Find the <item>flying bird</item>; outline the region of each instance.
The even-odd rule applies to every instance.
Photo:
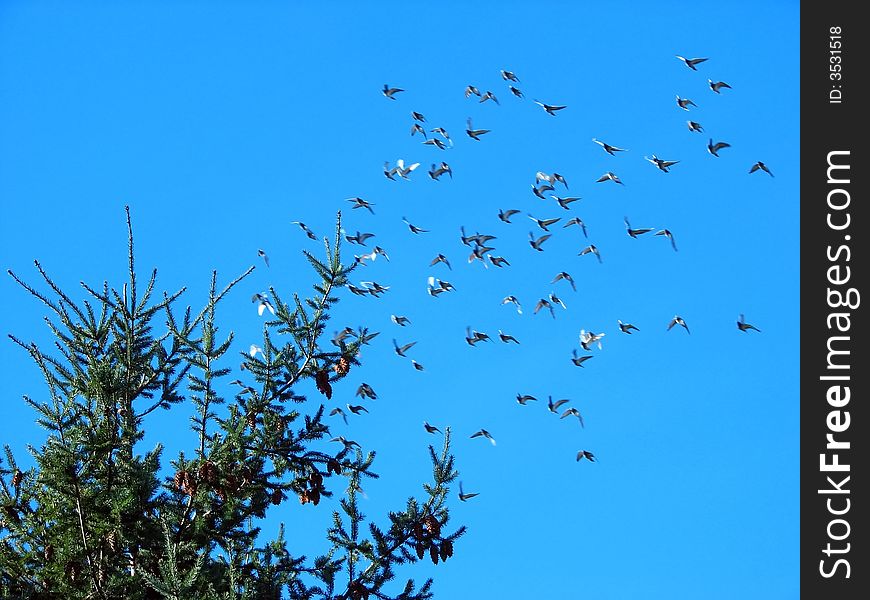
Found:
[[[478,493],[464,493],[462,481],[459,481],[459,489],[458,496],[461,501],[466,501],[480,494]]]
[[[426,122],[426,120],[424,116],[420,113],[412,110],[411,114],[412,118],[416,121],[422,122]]]
[[[600,263],[603,263],[600,253],[597,248],[594,244],[590,244],[590,245],[583,249],[578,254],[578,256],[589,254],[594,254],[597,258]]]
[[[737,321],[737,326],[739,330],[745,332],[749,330],[754,330],[758,332],[762,331],[755,326],[745,322],[744,316],[741,312]]]
[[[559,298],[553,293],[551,292],[548,297],[548,298],[551,303],[560,305],[563,309],[567,309],[563,301]]]
[[[552,396],[548,396],[548,410],[553,413],[557,413],[558,409],[564,404],[570,401],[569,399],[561,399],[554,402]]]
[[[696,65],[705,61],[709,58],[690,58],[692,59],[681,57],[683,56],[676,55],[676,57],[682,61],[691,69],[697,71],[695,64]]]
[[[520,210],[515,209],[511,209],[505,210],[499,209],[498,218],[502,221],[506,223],[511,223],[510,217],[521,212]]]
[[[658,158],[654,153],[651,157],[643,157],[648,161],[653,164],[662,171],[666,173],[669,172],[669,167],[670,167],[680,162],[681,161],[670,161]]]
[[[522,91],[515,87],[511,85],[509,87],[510,92],[516,97],[521,98],[525,97],[524,96],[522,92]]]
[[[266,266],[269,267],[269,258],[265,251],[261,249],[258,249],[257,253],[259,257],[261,257],[264,261]]]
[[[503,305],[509,303],[515,304],[518,314],[522,314],[522,310],[521,305],[518,299],[514,295],[510,295],[505,297],[501,303]]]
[[[722,88],[726,88],[731,89],[730,85],[722,81],[714,82],[710,79],[708,79],[708,83],[711,90],[718,94]]]
[[[551,197],[558,203],[560,207],[566,210],[570,210],[568,205],[573,202],[579,201],[582,197],[562,197],[551,195]]]
[[[435,146],[439,149],[443,150],[447,147],[446,144],[437,138],[433,137],[425,140],[422,143],[425,145],[430,145]]]
[[[411,323],[407,317],[399,315],[391,315],[391,321],[396,324],[403,327]]]
[[[345,238],[348,242],[360,245],[365,246],[367,240],[375,236],[375,234],[366,232],[361,232],[357,231],[353,236],[345,234]]]
[[[553,105],[541,102],[537,100],[534,100],[535,103],[539,105],[549,114],[555,116],[556,112],[565,108],[565,105]]]
[[[436,133],[440,135],[446,139],[452,146],[452,142],[448,133],[443,127],[437,127],[430,130],[431,133]]]
[[[678,315],[676,315],[669,323],[667,327],[668,331],[676,325],[681,325],[690,335],[690,331],[686,323],[683,318]]]
[[[688,119],[687,123],[688,129],[692,132],[703,132],[703,128],[702,128],[701,124],[698,123]]]
[[[431,168],[428,172],[430,178],[437,181],[446,172],[452,180],[452,169],[447,163],[442,161],[438,167],[434,162],[431,167]]]
[[[353,413],[357,415],[358,415],[362,412],[366,412],[367,413],[369,412],[364,406],[360,405],[356,405],[346,404],[347,408]]]
[[[423,425],[426,431],[431,434],[438,433],[443,433],[438,428],[429,424],[429,423],[425,421],[424,420]]]
[[[539,251],[543,251],[541,245],[547,240],[551,237],[551,234],[546,234],[536,239],[531,231],[529,234],[530,240],[529,242],[533,249]]]
[[[258,315],[262,316],[264,310],[268,309],[269,312],[274,315],[275,314],[275,310],[269,299],[267,295],[263,293],[257,293],[252,296],[252,302],[257,302]]]
[[[348,440],[342,436],[338,436],[331,439],[330,438],[330,442],[339,442],[343,444],[345,450],[349,450],[354,446],[358,448],[360,447],[360,444],[352,440]]]
[[[582,229],[584,236],[588,238],[586,227],[584,222],[578,217],[574,217],[566,222],[563,226],[564,229],[572,225],[578,225]]]
[[[756,171],[761,170],[767,173],[772,177],[774,177],[772,173],[766,165],[763,162],[759,161],[752,165],[749,171],[750,174]]]
[[[447,258],[444,254],[439,253],[430,263],[429,266],[433,266],[439,263],[443,263],[449,268],[447,269],[453,270]]]
[[[263,352],[262,348],[258,346],[255,344],[251,344],[249,348],[249,354],[253,359],[258,352],[265,358],[264,352]]]
[[[498,332],[499,337],[502,342],[507,343],[513,342],[517,344],[521,344],[514,336],[505,333],[500,330]]]
[[[479,437],[482,437],[488,439],[492,445],[496,445],[496,441],[489,432],[485,429],[481,429],[476,432],[469,437],[472,439]]]
[[[538,197],[542,199],[546,200],[546,198],[543,193],[543,192],[547,191],[551,191],[555,189],[550,183],[545,183],[538,186],[532,183],[531,187],[534,194]]]
[[[676,97],[676,101],[679,107],[685,110],[689,110],[688,106],[692,106],[697,107],[697,105],[691,100],[687,98],[681,98],[678,94]]]
[[[583,363],[589,359],[593,358],[593,355],[586,355],[580,356],[576,349],[572,349],[572,358],[571,360],[574,365],[580,367],[584,367]]]
[[[372,214],[374,214],[372,207],[374,204],[367,201],[362,198],[358,197],[354,197],[346,200],[353,203],[352,209],[364,208],[368,210]]]
[[[486,91],[483,95],[479,101],[479,103],[482,103],[490,99],[494,101],[497,105],[500,104],[498,100],[494,94],[490,91]]]
[[[555,312],[553,307],[550,301],[542,298],[537,303],[533,312],[535,315],[542,308],[546,308],[550,311],[552,318],[556,319],[555,318]]]
[[[534,396],[523,394],[518,393],[516,397],[517,402],[522,405],[526,405],[530,401],[538,401]]]
[[[521,82],[516,75],[512,72],[504,70],[501,71],[502,78],[506,81],[511,81],[517,83]]]
[[[625,323],[618,319],[618,324],[621,331],[627,334],[631,334],[633,330],[639,331],[639,328],[630,323]]]
[[[480,136],[491,131],[487,129],[474,129],[470,116],[467,120],[467,127],[466,132],[468,136],[475,140],[479,141],[479,136]]]
[[[330,411],[329,416],[341,415],[346,425],[348,422],[346,414],[340,407],[335,407]]]
[[[611,172],[607,172],[595,181],[597,182],[604,182],[610,180],[618,184],[623,185],[623,183],[615,173]]]
[[[495,266],[500,268],[504,266],[510,266],[510,263],[504,257],[498,256],[489,255],[488,257],[491,263]]]
[[[307,236],[309,238],[313,240],[317,240],[317,237],[311,229],[306,226],[304,222],[298,221],[292,221],[293,224],[297,224]]]
[[[419,371],[423,371],[424,369],[423,365],[412,359],[411,361],[412,365],[415,369]]]
[[[597,343],[599,350],[602,348],[601,338],[605,337],[605,333],[596,334],[592,332],[587,332],[583,329],[581,329],[579,337],[580,344],[583,349],[589,351],[593,344]]]
[[[627,217],[624,217],[624,224],[625,222],[627,232],[629,236],[636,239],[638,235],[646,233],[653,230],[653,228],[640,228],[636,229],[632,228]]]
[[[548,226],[556,223],[561,220],[561,218],[541,219],[535,218],[533,215],[529,214],[527,215],[531,220],[535,221],[540,228],[545,231],[549,231]]]
[[[601,146],[604,150],[606,152],[611,155],[615,156],[615,152],[628,151],[626,150],[609,144],[599,140],[595,138],[592,138],[592,141]]]
[[[465,89],[465,97],[467,98],[471,95],[473,94],[477,96],[481,96],[480,92],[476,87],[472,85],[468,85]]]
[[[564,280],[569,282],[572,288],[572,290],[576,291],[576,287],[575,282],[571,275],[563,270],[557,274],[551,282],[552,285],[561,280]]]
[[[424,138],[428,137],[423,127],[418,123],[413,123],[409,134],[413,137],[416,133],[420,133]]]
[[[395,94],[405,91],[400,88],[390,87],[385,83],[382,90],[383,95],[391,100],[395,100]]]
[[[404,179],[409,179],[408,175],[421,165],[419,162],[411,164],[406,167],[403,159],[396,160],[397,174]]]
[[[560,417],[560,420],[568,416],[573,416],[577,417],[581,426],[585,428],[584,420],[581,414],[578,409],[572,407],[565,410]]]
[[[661,229],[653,235],[658,236],[665,236],[670,240],[673,250],[678,251],[676,246],[674,237],[671,231],[667,229]]]
[[[579,450],[576,456],[576,461],[580,462],[579,461],[584,458],[591,462],[595,462],[596,460],[593,453],[589,451],[585,450]]]
[[[396,340],[394,338],[392,341],[394,346],[394,350],[397,355],[402,357],[406,357],[405,352],[415,345],[417,342],[413,342],[399,346]]]
[[[415,234],[423,233],[430,231],[421,228],[411,223],[403,216],[402,219],[406,224],[411,232]]]
[[[714,144],[712,138],[710,138],[707,147],[708,152],[714,156],[719,157],[718,151],[722,149],[730,147],[730,144],[721,141]]]

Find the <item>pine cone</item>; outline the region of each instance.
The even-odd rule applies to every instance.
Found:
[[[12,485],[17,489],[20,485],[23,479],[23,472],[17,469],[13,475],[12,480]]]
[[[340,464],[335,458],[330,458],[327,462],[327,473],[333,472],[336,474],[340,474],[341,470]]]
[[[350,369],[350,361],[346,357],[342,356],[338,360],[334,366],[333,364],[333,369],[337,375],[342,376],[346,375]]]
[[[253,430],[255,430],[257,425],[257,416],[254,412],[249,412],[246,416],[246,422],[249,427]]]
[[[423,523],[429,533],[434,537],[439,537],[441,530],[441,526],[438,520],[432,515],[428,515],[424,518]]]
[[[419,559],[422,559],[425,553],[425,546],[421,543],[418,542],[415,547],[416,552]]]
[[[106,537],[106,541],[109,547],[112,552],[117,552],[117,536],[115,531],[110,531]]]
[[[51,562],[54,556],[54,548],[52,544],[47,544],[44,549],[44,557],[47,562]]]
[[[442,543],[442,560],[446,560],[445,556],[448,557],[453,557],[453,543],[449,540],[444,540]]]
[[[325,395],[327,399],[331,399],[332,393],[332,388],[329,379],[328,371],[324,370],[318,370],[315,376],[315,380],[318,391]]]
[[[307,490],[303,490],[303,491],[299,493],[299,498],[300,504],[304,505],[305,504],[311,501],[309,497],[309,494]]]
[[[321,497],[320,492],[318,488],[315,488],[309,491],[309,495],[313,504],[316,505],[319,503]]]
[[[180,491],[185,494],[191,495],[195,493],[196,487],[195,483],[189,472],[186,469],[176,472],[173,480],[174,486]]]
[[[205,461],[200,467],[198,471],[199,479],[204,481],[209,484],[213,484],[217,482],[218,478],[218,470],[215,464],[211,461]]]
[[[273,505],[278,505],[281,503],[285,496],[281,489],[275,489],[271,495],[270,500]]]
[[[309,480],[312,486],[312,487],[319,488],[322,486],[323,476],[317,471],[313,471],[309,476]]]
[[[434,544],[430,546],[430,557],[433,563],[437,565],[439,560],[439,554],[438,547]]]

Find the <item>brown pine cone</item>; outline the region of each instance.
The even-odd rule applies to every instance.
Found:
[[[23,472],[17,469],[13,475],[12,480],[12,485],[17,489],[20,485],[23,479]]]
[[[430,546],[430,557],[433,563],[437,565],[439,560],[439,554],[438,547],[434,544]]]
[[[425,553],[425,546],[421,543],[418,542],[415,547],[416,553],[419,559],[422,559]]]
[[[424,518],[423,523],[429,533],[434,537],[439,537],[441,530],[440,528],[441,526],[438,520],[432,515],[428,515]]]
[[[275,489],[271,495],[270,500],[273,505],[278,505],[281,503],[285,496],[281,489]]]
[[[205,461],[199,468],[198,473],[199,479],[204,481],[209,484],[213,484],[217,482],[218,478],[218,470],[216,465],[211,461]]]
[[[309,480],[312,486],[313,487],[318,488],[322,486],[323,476],[317,471],[313,471],[309,476]]]
[[[350,361],[346,357],[342,356],[338,360],[334,366],[333,364],[333,369],[337,375],[342,376],[346,375],[350,369]]]
[[[315,380],[318,391],[325,395],[327,399],[331,399],[332,393],[332,388],[329,379],[328,371],[324,370],[319,370],[315,375]]]

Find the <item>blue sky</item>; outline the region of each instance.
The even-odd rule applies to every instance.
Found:
[[[78,283],[122,285],[126,262],[123,206],[132,208],[140,274],[159,268],[159,291],[187,286],[186,303],[202,305],[213,268],[225,283],[255,263],[257,270],[218,312],[241,352],[260,340],[262,323],[249,297],[273,284],[282,295],[309,292],[314,276],[299,250],[322,251],[291,222],[302,220],[320,237],[331,234],[338,209],[348,232],[369,231],[390,255],[354,272],[353,281],[373,280],[391,287],[380,299],[343,293],[331,327],[365,325],[380,333],[328,406],[356,401],[352,392],[365,380],[379,393],[368,413],[331,428],[377,451],[380,480],[367,484],[364,511],[376,520],[419,490],[429,470],[423,421],[452,428],[462,481],[480,496],[454,506],[453,519],[470,527],[451,561],[406,572],[419,580],[431,573],[439,598],[792,598],[798,596],[799,30],[798,2],[709,4],[547,3],[417,6],[335,3],[320,9],[277,3],[115,3],[5,2],[0,5],[0,253],[3,265],[35,283],[34,258],[77,298]],[[43,392],[38,372],[10,341],[0,344],[0,393],[7,406],[0,437],[19,453],[43,436],[20,397]],[[0,331],[43,342],[49,339],[41,307],[6,277],[0,280]],[[288,503],[265,527],[284,521],[311,555],[329,524],[329,509]],[[145,444],[167,443],[166,461],[184,447],[188,406],[157,416]],[[497,236],[491,245],[512,264],[501,269],[465,262],[470,250],[459,242],[459,227]],[[576,201],[567,210],[530,192],[536,171],[563,174]],[[449,131],[455,146],[441,151],[409,135],[412,110]],[[583,369],[569,362],[581,328],[607,334]],[[562,218],[539,254],[528,247],[528,232],[543,233],[526,215]],[[546,397],[569,398],[584,416],[585,427],[546,411]],[[495,337],[500,328],[522,344],[464,343],[466,325]],[[383,161],[422,162],[409,181],[385,179]],[[625,235],[624,216],[635,226],[671,229],[680,252],[660,237]],[[391,339],[418,342],[408,354],[426,367],[421,373],[393,353]],[[552,291],[565,302],[554,318],[531,309]],[[448,280],[457,291],[431,298],[425,290],[429,275]],[[463,96],[467,84],[495,93],[501,105]],[[455,177],[432,181],[424,171],[444,159]],[[525,99],[513,98],[499,70],[515,72]],[[643,158],[652,155],[681,161],[664,174]],[[491,132],[474,142],[464,133],[466,117]],[[375,214],[349,208],[352,195],[374,202]],[[590,236],[560,226],[572,216],[582,217]],[[742,333],[734,325],[739,312],[763,331]],[[629,150],[613,157],[590,140],[594,137]],[[494,435],[498,446],[467,437],[483,426]],[[716,159],[705,150],[709,139],[731,143]],[[550,281],[562,269],[574,276],[579,289]],[[600,248],[603,262],[576,254],[590,242]],[[693,72],[674,56],[710,57]],[[684,317],[692,332],[665,328],[675,313]],[[380,93],[384,82],[405,89],[392,102]],[[532,99],[568,106],[550,117]],[[595,182],[606,170],[616,172],[626,185]],[[523,315],[500,302],[509,293],[522,300]],[[508,225],[496,218],[499,208],[521,210]],[[640,327],[631,337],[618,331],[617,318]],[[453,269],[428,264],[439,252],[449,256]],[[599,462],[574,462],[579,449],[593,451]],[[762,159],[776,177],[747,170]],[[674,96],[691,98],[698,107],[681,111]],[[389,315],[406,314],[412,325],[400,329]],[[413,236],[401,218],[432,231]],[[540,401],[517,405],[516,393],[534,394]],[[733,86],[715,95],[707,78]],[[689,132],[687,118],[703,124],[704,133]],[[367,249],[346,244],[347,259]],[[269,269],[257,257],[258,247],[269,253]],[[312,384],[297,390],[319,401]]]

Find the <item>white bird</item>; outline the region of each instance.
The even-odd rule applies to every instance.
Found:
[[[685,58],[679,55],[676,55],[676,59],[677,58],[684,62],[687,66],[693,70],[697,71],[695,65],[708,60],[708,58]]]

